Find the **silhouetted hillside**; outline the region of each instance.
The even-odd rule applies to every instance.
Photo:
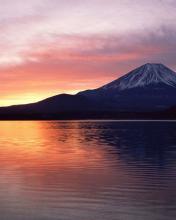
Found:
[[[161,64],[146,64],[112,82],[97,89],[84,91],[74,95],[62,94],[51,97],[36,103],[6,107],[0,107],[0,119],[3,120],[10,119],[8,120],[17,119],[91,119],[176,119],[176,106],[176,94],[176,73],[165,66]]]

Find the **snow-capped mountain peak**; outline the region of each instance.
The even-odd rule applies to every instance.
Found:
[[[100,88],[105,90],[109,89],[113,89],[122,90],[129,89],[137,87],[144,87],[149,85],[164,84],[169,86],[176,87],[176,73],[164,65],[162,64],[150,63],[148,63],[134,70],[114,81]]]

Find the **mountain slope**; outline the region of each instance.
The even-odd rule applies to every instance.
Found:
[[[103,102],[106,109],[110,109],[122,111],[153,111],[162,110],[176,104],[176,73],[171,70],[162,64],[145,64],[114,81],[97,89],[93,90],[89,90],[81,92],[79,94],[97,101]]]
[[[80,95],[73,95],[65,94],[61,94],[59,95],[53,96],[38,102],[29,104],[22,105],[18,105],[6,107],[1,107],[0,109],[0,113],[6,113],[8,109],[9,113],[10,111],[17,112],[17,113],[22,111],[23,112],[29,113],[33,112],[38,113],[42,112],[43,113],[54,113],[68,111],[66,112],[79,111],[87,111],[87,110],[96,108],[97,106],[95,102],[84,96]]]
[[[148,63],[134,70],[118,79],[100,88],[105,89],[115,89],[122,90],[134,88],[139,87],[144,87],[150,85],[157,85],[159,82],[160,84],[162,83],[166,85],[171,86],[176,88],[176,75],[173,71],[162,64],[152,64]]]
[[[25,118],[34,119],[40,119],[47,118],[51,119],[64,118],[101,118],[105,117],[116,118],[126,117],[129,118],[145,117],[151,116],[155,118],[157,117],[157,111],[163,118],[162,112],[167,112],[166,114],[169,114],[167,109],[171,109],[173,105],[176,106],[176,73],[165,66],[161,64],[145,64],[114,81],[97,89],[84,91],[74,95],[63,94],[54,96],[36,103],[7,107],[0,107],[0,119],[27,119]]]

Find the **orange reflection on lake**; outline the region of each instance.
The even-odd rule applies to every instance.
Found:
[[[153,125],[116,122],[88,121],[0,121],[0,159],[1,163],[0,176],[0,216],[7,220],[15,219],[40,220],[57,220],[59,215],[63,219],[90,220],[92,215],[92,219],[116,219],[117,215],[121,219],[125,218],[130,220],[139,215],[145,220],[147,220],[148,212],[155,220],[157,215],[162,220],[166,216],[160,211],[167,207],[172,210],[175,206],[175,201],[171,201],[170,198],[174,194],[175,180],[174,178],[175,170],[173,165],[175,160],[172,150],[175,142],[174,129],[176,125],[172,124],[164,125],[159,134],[168,132],[168,139],[158,140],[152,141],[153,145],[150,147],[153,134],[157,135],[157,125]],[[167,215],[168,219],[171,220],[174,214],[171,210]],[[153,201],[156,204],[157,210],[153,211]],[[158,150],[158,144],[161,146]],[[163,168],[160,167],[163,162]]]

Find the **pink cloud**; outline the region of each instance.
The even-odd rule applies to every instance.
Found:
[[[17,0],[14,2],[6,0],[0,9],[0,27],[1,31],[0,36],[0,78],[2,86],[0,87],[1,101],[13,98],[15,103],[20,103],[22,95],[33,94],[34,100],[38,99],[62,92],[73,92],[90,88],[95,88],[122,75],[141,64],[148,62],[161,62],[175,69],[175,58],[176,54],[175,37],[176,33],[175,22],[175,2],[170,0],[162,1],[157,0],[143,2],[145,1],[134,0],[132,5],[130,0],[120,1],[91,0],[87,1],[75,0],[70,0],[66,2],[59,0]]]

